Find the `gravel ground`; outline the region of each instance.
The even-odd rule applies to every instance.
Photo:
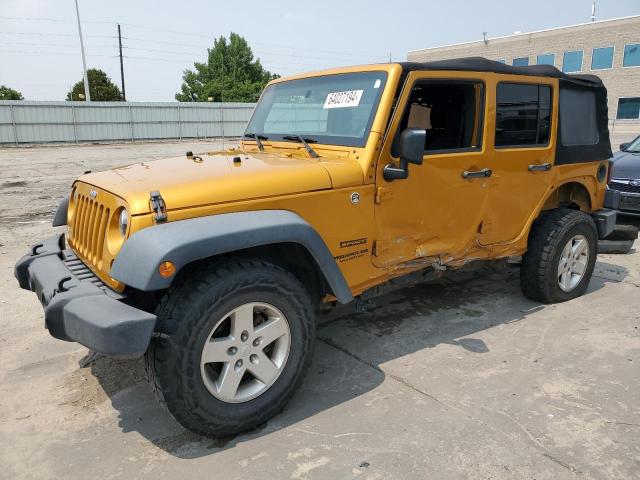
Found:
[[[487,267],[431,285],[423,285],[382,297],[368,314],[357,314],[345,307],[321,319],[318,344],[309,377],[285,411],[256,431],[233,438],[210,440],[187,432],[156,404],[144,379],[140,361],[114,361],[101,357],[88,359],[85,347],[52,339],[42,327],[42,309],[32,293],[19,290],[13,275],[13,265],[32,243],[52,234],[51,213],[75,177],[86,170],[95,170],[182,153],[217,148],[211,143],[181,143],[44,147],[25,149],[0,149],[0,355],[0,479],[201,478],[381,479],[418,478],[627,479],[640,477],[640,253],[601,255],[587,295],[568,303],[546,306],[524,299],[519,290],[517,267]],[[614,146],[627,138],[613,138]]]

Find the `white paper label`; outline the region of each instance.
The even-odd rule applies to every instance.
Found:
[[[352,91],[333,92],[328,94],[323,109],[341,108],[350,108],[357,107],[359,104],[364,90],[354,90]]]

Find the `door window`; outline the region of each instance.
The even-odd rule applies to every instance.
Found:
[[[423,129],[427,132],[425,143],[425,153],[430,153],[448,150],[476,150],[480,148],[482,143],[482,128],[484,97],[484,85],[480,82],[453,81],[447,82],[430,81],[414,84],[400,128],[400,132],[406,128]]]
[[[496,94],[497,101],[496,110],[496,122],[495,147],[532,146],[547,145],[549,141],[551,122],[551,87],[546,85],[507,83],[498,83]]]

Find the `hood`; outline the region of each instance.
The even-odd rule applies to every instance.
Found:
[[[640,153],[628,152],[621,151],[614,154],[612,161],[613,165],[612,170],[612,178],[635,179],[640,179]]]
[[[88,174],[80,177],[79,181],[107,190],[125,200],[128,204],[132,215],[150,212],[149,197],[151,191],[160,191],[168,210],[236,201],[254,199],[328,189],[344,186],[362,184],[363,172],[358,163],[347,158],[330,158],[310,159],[275,153],[258,153],[249,155],[240,151],[206,154],[199,154],[203,161],[195,161],[184,156],[135,164],[106,171]]]

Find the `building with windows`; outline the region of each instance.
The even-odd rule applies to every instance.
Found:
[[[640,16],[635,16],[525,33],[515,33],[509,36],[411,51],[406,58],[410,61],[421,62],[475,56],[480,56],[516,66],[543,64],[553,65],[566,73],[596,74],[602,79],[608,89],[608,105],[610,122],[640,123]]]

